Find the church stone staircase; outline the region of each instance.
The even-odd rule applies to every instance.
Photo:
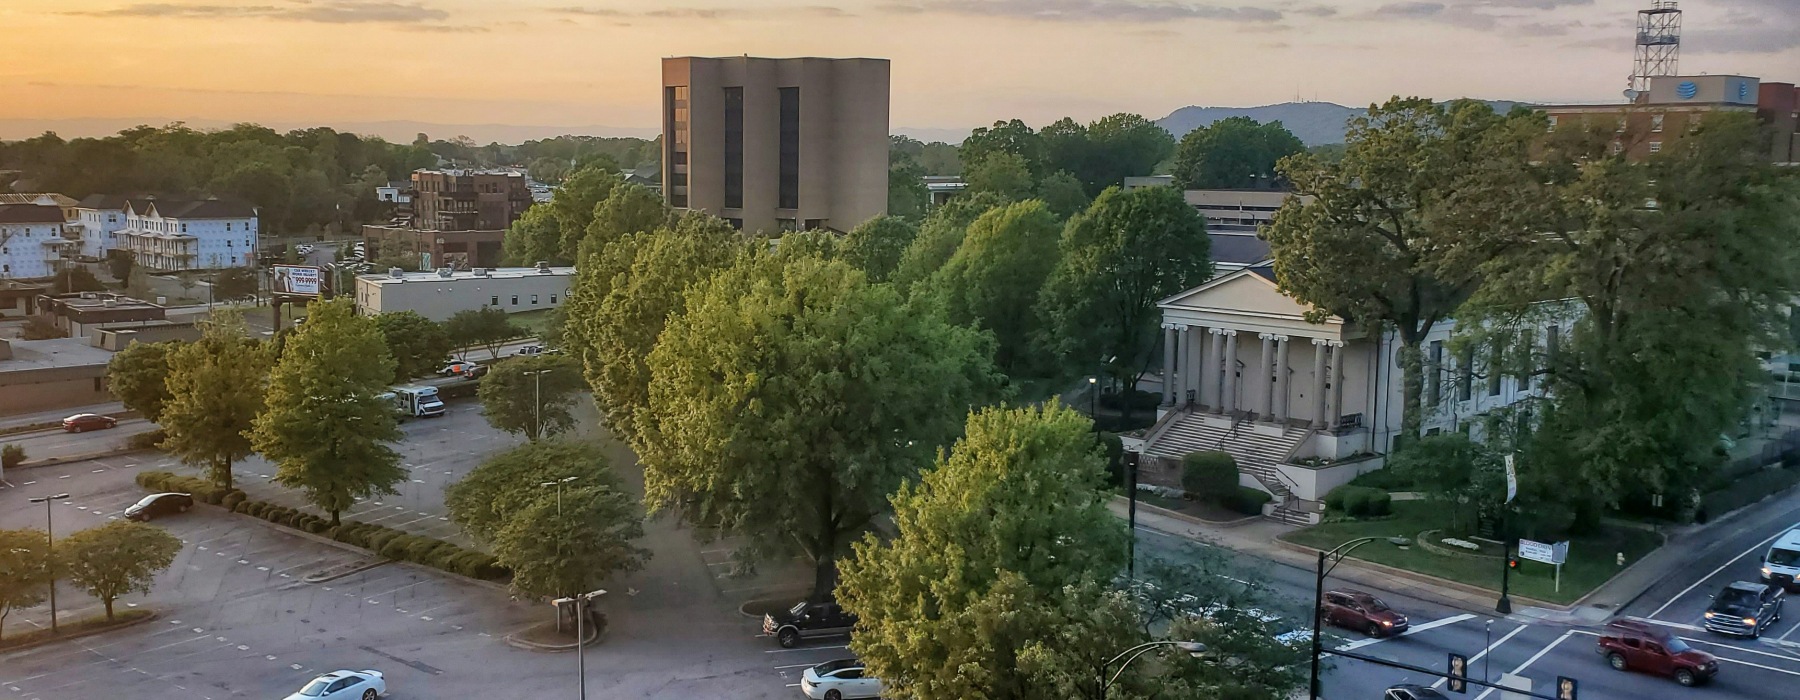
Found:
[[[1222,451],[1234,457],[1240,472],[1254,477],[1273,497],[1274,508],[1268,516],[1286,523],[1304,526],[1318,523],[1323,510],[1321,503],[1299,499],[1283,481],[1275,467],[1295,452],[1312,432],[1310,428],[1285,426],[1279,434],[1265,434],[1255,429],[1249,421],[1237,420],[1227,424],[1221,416],[1184,411],[1170,417],[1147,438],[1144,450],[1145,455],[1178,460],[1187,454],[1200,451]]]

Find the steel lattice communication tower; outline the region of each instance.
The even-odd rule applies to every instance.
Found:
[[[1634,67],[1626,97],[1634,101],[1637,95],[1649,91],[1651,77],[1678,75],[1678,67],[1682,13],[1675,0],[1655,0],[1651,8],[1638,11]]]

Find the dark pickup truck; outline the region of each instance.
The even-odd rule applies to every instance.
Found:
[[[835,602],[817,602],[801,601],[785,611],[765,614],[763,629],[765,634],[774,636],[783,648],[793,648],[803,639],[825,636],[837,636],[848,635],[855,624],[857,617],[845,611]]]

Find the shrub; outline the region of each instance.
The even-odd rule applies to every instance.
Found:
[[[26,455],[24,448],[16,444],[7,444],[0,447],[0,467],[7,468],[13,468],[25,461]]]
[[[1128,392],[1105,393],[1100,396],[1098,402],[1100,406],[1109,410],[1120,411],[1128,404],[1133,412],[1152,410],[1161,404],[1161,397],[1159,393],[1134,389]]]
[[[147,432],[135,434],[127,438],[126,444],[131,449],[138,450],[157,449],[166,438],[166,434],[161,428]]]
[[[1240,486],[1235,494],[1224,505],[1237,512],[1247,515],[1260,515],[1264,505],[1272,501],[1273,497],[1268,493],[1258,489]]]
[[[1346,484],[1333,490],[1325,497],[1325,503],[1328,509],[1354,517],[1369,517],[1384,516],[1391,513],[1391,496],[1384,490]]]
[[[1184,457],[1181,481],[1183,489],[1193,497],[1223,503],[1234,497],[1239,483],[1237,464],[1229,454],[1217,451],[1190,453]]]
[[[239,505],[247,500],[247,494],[240,490],[232,489],[223,497],[219,505],[229,510],[236,511]]]
[[[1350,481],[1348,485],[1377,489],[1385,491],[1404,491],[1412,489],[1416,486],[1401,470],[1385,468],[1363,473]]]
[[[1785,491],[1800,482],[1800,470],[1784,469],[1762,470],[1739,479],[1726,488],[1702,495],[1699,511],[1695,515],[1697,521],[1704,522],[1746,505],[1756,502],[1765,497]]]
[[[166,491],[165,486],[168,480],[175,476],[171,472],[159,470],[140,471],[135,477],[136,484],[145,489],[152,491]]]
[[[1121,438],[1115,433],[1109,432],[1097,432],[1097,441],[1106,458],[1107,470],[1107,485],[1112,486],[1121,486],[1125,484],[1126,478],[1123,455],[1124,451]]]

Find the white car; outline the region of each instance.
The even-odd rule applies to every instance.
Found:
[[[300,691],[288,696],[285,700],[373,700],[387,692],[382,672],[372,670],[353,671],[347,670],[340,670],[319,676],[306,684]]]
[[[879,698],[883,690],[882,682],[877,678],[865,676],[865,666],[857,659],[839,659],[814,666],[804,670],[800,686],[806,697],[816,700],[841,700],[851,698]]]

